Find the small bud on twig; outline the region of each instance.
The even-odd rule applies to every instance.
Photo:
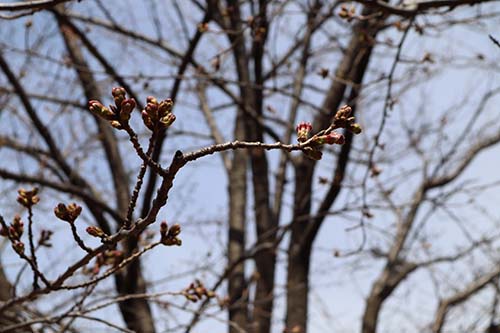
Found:
[[[297,140],[300,142],[306,142],[312,129],[312,127],[311,123],[307,122],[302,122],[298,124],[296,128],[297,136]]]
[[[17,202],[24,206],[24,207],[29,208],[38,203],[40,199],[37,195],[38,191],[38,187],[37,189],[36,187],[31,190],[27,190],[23,189],[18,190],[18,194]]]
[[[96,237],[103,238],[107,236],[102,229],[96,226],[89,226],[88,228],[87,226],[86,232],[90,235],[94,237]]]

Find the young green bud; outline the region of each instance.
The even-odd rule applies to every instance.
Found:
[[[166,99],[159,104],[158,111],[159,117],[163,117],[172,111],[173,103],[174,102],[170,99]]]
[[[176,119],[176,116],[172,113],[168,113],[167,115],[161,118],[160,119],[160,123],[161,123],[163,127],[167,128],[167,127],[171,126]]]
[[[352,133],[356,134],[360,134],[362,132],[362,128],[358,123],[354,123],[350,125],[349,129]]]

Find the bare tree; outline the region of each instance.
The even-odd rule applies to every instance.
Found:
[[[498,180],[473,183],[471,169],[500,139],[500,129],[492,117],[500,92],[497,79],[489,77],[499,71],[494,27],[500,13],[496,1],[472,0],[398,2],[372,1],[180,1],[43,1],[0,3],[1,18],[0,83],[0,176],[3,180],[2,234],[13,249],[2,260],[23,263],[19,266],[3,266],[0,272],[1,332],[82,331],[85,320],[122,332],[192,331],[214,320],[223,322],[230,332],[315,332],[311,293],[321,293],[329,305],[338,289],[316,287],[318,248],[329,247],[328,260],[343,263],[327,277],[333,280],[364,273],[362,306],[348,329],[368,333],[386,325],[383,309],[399,302],[398,291],[406,286],[433,285],[435,296],[427,298],[425,306],[436,309],[435,314],[419,316],[414,328],[442,332],[447,314],[487,290],[497,300],[498,235],[492,206],[475,198],[498,188]],[[164,263],[151,259],[161,246],[181,245],[181,227],[187,259],[190,269],[165,272]],[[224,208],[219,216],[174,217],[175,223],[162,221],[179,201],[188,215],[208,207],[219,184],[227,184],[226,198],[217,201]],[[473,315],[463,316],[460,325],[485,314],[490,320],[473,323],[480,330],[496,326],[497,301]],[[214,193],[190,193],[187,172],[204,174],[198,179]],[[207,256],[191,258],[187,254],[197,236],[205,242]],[[225,172],[225,180],[210,177],[211,154],[218,154],[217,169]],[[79,249],[53,265],[49,254],[72,247]],[[180,275],[185,286],[166,291],[160,281],[174,280]],[[344,240],[326,238],[332,225],[341,225]],[[471,93],[446,98],[447,84]],[[13,202],[13,189],[30,184],[37,188],[19,191],[17,207]],[[478,227],[464,223],[473,212],[482,217]],[[476,87],[466,81],[473,76],[485,76]],[[66,222],[61,228],[41,221],[58,219]],[[122,315],[123,323],[105,315],[117,311]],[[457,269],[462,277],[450,282],[449,273]],[[452,47],[468,39],[472,47]],[[212,228],[205,222],[224,219]],[[429,39],[441,43],[427,47]],[[189,221],[197,231],[189,234]],[[446,228],[435,221],[446,221]]]

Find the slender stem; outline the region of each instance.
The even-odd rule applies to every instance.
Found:
[[[75,225],[75,221],[71,222],[69,222],[73,236],[73,237],[81,249],[82,249],[88,253],[92,253],[92,249],[86,246],[83,241],[79,236]]]
[[[129,203],[126,221],[125,228],[129,228],[132,221],[134,211],[140,190],[142,186],[148,163],[144,159],[137,177],[137,181],[134,188],[131,199]],[[154,148],[157,135],[157,131],[154,131],[150,138],[148,148],[146,154],[147,157],[150,158]]]
[[[30,249],[31,260],[32,260],[35,267],[38,268],[38,266],[35,249],[33,237],[33,213],[32,208],[30,205],[28,208],[28,234]],[[38,278],[36,271],[33,272],[34,275],[33,280],[33,287],[35,290],[39,289]]]

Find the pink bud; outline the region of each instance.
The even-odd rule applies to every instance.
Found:
[[[300,142],[305,142],[308,138],[310,131],[311,133],[312,127],[311,123],[307,122],[302,122],[297,125],[296,130],[298,138],[296,139]]]
[[[340,145],[344,144],[345,140],[345,137],[341,134],[334,132],[331,133],[325,136],[325,143],[330,144],[340,144]]]

